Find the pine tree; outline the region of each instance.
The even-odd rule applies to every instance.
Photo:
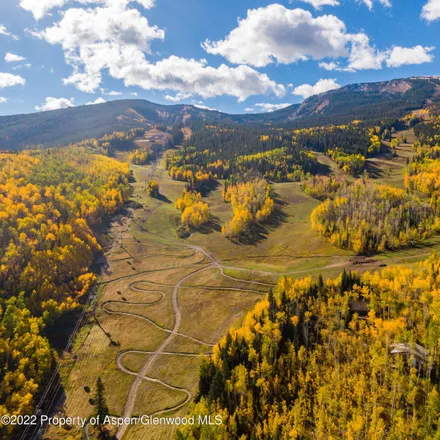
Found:
[[[99,419],[99,424],[100,438],[107,438],[107,432],[104,428],[103,423],[105,419],[109,414],[109,410],[106,402],[105,395],[105,388],[103,383],[101,377],[98,377],[96,384],[96,394],[95,398],[96,414]]]

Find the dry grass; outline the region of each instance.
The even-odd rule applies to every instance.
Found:
[[[94,324],[89,334],[82,332],[82,344],[77,344],[75,350],[77,359],[72,370],[68,375],[73,359],[65,362],[63,373],[66,396],[64,411],[68,416],[87,416],[93,413],[93,406],[89,403],[90,395],[83,388],[88,385],[93,392],[97,377],[102,376],[105,385],[108,404],[113,415],[122,415],[127,396],[134,377],[117,370],[114,359],[121,350],[155,351],[169,335],[140,317],[145,317],[170,330],[174,323],[173,309],[171,300],[173,288],[178,281],[198,268],[207,267],[209,262],[204,256],[185,246],[189,244],[201,246],[225,266],[224,273],[234,279],[222,277],[219,270],[214,268],[198,273],[186,281],[179,291],[178,299],[182,317],[180,332],[213,344],[219,340],[231,326],[239,325],[244,315],[269,289],[254,282],[273,283],[284,273],[294,277],[315,276],[335,277],[344,269],[361,271],[378,269],[383,264],[405,264],[410,266],[435,249],[440,249],[440,237],[433,237],[420,247],[382,254],[369,259],[358,259],[352,252],[339,249],[330,245],[311,230],[310,212],[320,203],[302,192],[299,183],[274,184],[272,189],[279,208],[277,220],[263,226],[253,243],[235,243],[224,238],[218,230],[194,234],[185,241],[178,239],[176,233],[176,219],[179,215],[173,204],[183,191],[184,183],[171,181],[162,164],[156,169],[154,177],[160,184],[161,200],[152,199],[145,194],[145,181],[151,176],[152,166],[135,167],[134,200],[140,205],[132,210],[131,229],[123,235],[123,247],[115,247],[110,261],[112,273],[105,277],[98,304],[97,317],[101,325],[118,346],[111,345],[109,339],[99,327]],[[174,386],[185,388],[194,394],[197,389],[199,358],[161,355],[155,361],[148,374]],[[184,398],[183,393],[171,390],[161,385],[145,381],[139,388],[135,406],[135,413],[146,414],[175,405]],[[376,180],[401,187],[403,180],[403,168],[410,153],[410,145],[403,145],[398,150],[398,157],[386,156],[370,161],[377,173]],[[123,440],[168,439],[173,429],[169,427],[150,427],[132,426]],[[211,348],[182,336],[175,336],[168,343],[165,351],[183,353],[209,353]],[[213,216],[221,225],[231,217],[231,208],[221,200],[221,185],[206,198]],[[124,366],[132,371],[139,371],[150,355],[143,353],[128,353],[123,358]],[[51,429],[45,438],[80,439],[82,433],[77,429],[67,431]],[[105,313],[100,307],[108,300],[123,302],[111,304],[110,310],[141,315],[138,317]],[[148,303],[160,299],[162,294],[148,290],[162,291],[165,295],[163,300],[153,305],[129,305],[129,303]],[[133,284],[146,290],[137,292],[131,288]],[[115,227],[113,234],[115,238],[122,227]],[[182,415],[189,409],[184,407],[176,412]]]

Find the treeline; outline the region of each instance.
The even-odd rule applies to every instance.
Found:
[[[252,225],[262,222],[269,218],[274,208],[274,202],[270,195],[270,185],[264,180],[255,180],[253,181],[238,183],[234,185],[226,182],[223,194],[223,198],[226,203],[230,203],[233,211],[233,217],[231,221],[225,224],[222,228],[223,235],[227,237],[236,237],[247,232]]]
[[[243,155],[248,155],[273,150],[292,145],[291,130],[275,129],[250,125],[236,126],[205,126],[195,130],[185,144],[187,147],[192,146],[198,151],[208,150],[216,153],[216,157],[221,160],[228,160],[236,156]]]
[[[293,141],[297,143],[300,147],[326,153],[327,151],[337,148],[341,151],[347,154],[358,154],[366,156],[369,154],[380,152],[381,146],[381,142],[379,136],[385,129],[381,126],[371,128],[357,120],[350,124],[337,126],[333,125],[304,129],[294,130],[293,135]]]
[[[332,150],[328,149],[327,153],[332,160],[345,172],[355,175],[360,173],[364,168],[365,163],[366,159],[362,154],[347,154],[338,148]]]
[[[397,249],[423,240],[431,234],[440,230],[439,212],[437,206],[429,205],[399,189],[385,185],[376,185],[363,180],[359,180],[349,186],[344,186],[333,200],[328,199],[316,208],[311,214],[312,228],[328,239],[333,245],[352,250],[359,254],[374,252],[381,252],[387,249]]]
[[[275,182],[296,181],[302,180],[308,172],[314,172],[317,168],[317,161],[315,156],[312,152],[289,149],[285,147],[273,150],[247,155],[241,155],[225,159],[219,159],[217,152],[207,150],[198,151],[193,147],[187,147],[166,157],[165,165],[173,179],[188,182],[188,188],[205,193],[211,188],[217,179],[234,179],[239,176],[240,180],[247,181],[257,178],[264,178]]]
[[[128,158],[131,163],[137,165],[144,165],[149,163],[153,156],[150,152],[144,149],[137,149],[129,153],[129,158]]]
[[[31,152],[24,154],[0,154],[0,264],[0,414],[27,414],[31,413],[51,371],[53,358],[48,339],[55,342],[64,326],[63,317],[80,308],[83,297],[95,281],[95,276],[88,270],[100,248],[93,230],[107,216],[114,214],[130,196],[128,165],[104,156],[89,153],[86,148],[64,148]],[[0,426],[0,435],[3,439],[20,426]]]
[[[439,197],[440,185],[440,160],[428,159],[418,156],[418,160],[412,162],[407,166],[405,178],[405,184],[411,191],[416,190],[431,196]],[[435,147],[426,154],[438,156],[440,150]]]
[[[434,121],[430,122],[421,122],[414,126],[414,134],[418,137],[420,141],[423,145],[434,146],[440,146],[440,117],[437,117]]]
[[[324,200],[328,198],[334,198],[337,192],[346,185],[349,184],[348,183],[345,177],[333,176],[334,175],[328,176],[317,175],[313,176],[309,176],[301,183],[301,187],[304,192],[314,198],[320,200]]]
[[[348,172],[359,173],[363,168],[366,156],[380,152],[382,144],[381,139],[388,130],[389,124],[385,122],[378,126],[371,127],[359,121],[347,125],[318,127],[303,129],[293,129],[285,127],[231,126],[208,126],[195,130],[183,149],[168,158],[166,165],[173,179],[180,169],[180,177],[190,170],[194,174],[198,171],[209,174],[213,179],[229,179],[234,176],[243,176],[241,180],[249,180],[262,177],[273,182],[302,181],[308,173],[319,173],[319,165],[312,150],[327,153],[334,153],[338,160],[338,164]]]
[[[131,129],[127,131],[115,132],[98,139],[94,138],[87,139],[70,146],[73,148],[80,148],[88,150],[91,152],[111,156],[113,156],[116,150],[129,150],[136,147],[134,140],[144,135],[145,129],[138,128],[134,129]]]
[[[440,258],[435,254],[414,269],[403,267],[387,268],[380,272],[358,275],[344,272],[339,278],[315,282],[310,278],[299,280],[282,277],[275,289],[246,316],[240,328],[231,330],[214,348],[212,359],[204,360],[200,368],[199,395],[189,414],[196,416],[220,415],[224,422],[219,425],[191,425],[180,428],[175,437],[180,440],[211,439],[232,440],[239,439],[272,440],[287,439],[396,439],[435,440],[440,430],[440,354],[438,343],[440,336],[440,277]]]

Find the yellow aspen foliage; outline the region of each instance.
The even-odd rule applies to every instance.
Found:
[[[224,201],[231,204],[233,215],[233,219],[222,227],[222,232],[225,236],[230,237],[237,236],[246,232],[252,224],[262,222],[269,218],[274,208],[274,201],[270,197],[270,185],[264,180],[254,180],[249,182],[239,183],[235,185],[227,185],[223,192],[223,197]]]
[[[148,163],[150,159],[150,156],[147,150],[143,150],[137,149],[135,150],[129,154],[129,160],[132,164],[139,165],[144,165]]]
[[[290,439],[324,438],[365,440],[412,438],[416,440],[436,439],[440,428],[440,400],[438,386],[440,325],[436,316],[439,306],[440,276],[440,256],[434,254],[415,268],[401,267],[388,267],[379,272],[360,274],[343,272],[338,278],[315,283],[310,277],[300,281],[283,276],[262,302],[246,315],[240,328],[232,328],[213,349],[213,357],[204,360],[200,369],[199,392],[200,402],[191,408],[190,415],[204,414],[213,416],[223,410],[228,422],[222,432],[210,432],[211,438],[265,440],[269,438]],[[191,439],[199,438],[199,427],[187,426],[178,430],[178,438]],[[355,307],[364,302],[366,310],[360,316]]]
[[[187,233],[198,229],[205,224],[209,222],[211,217],[209,211],[208,204],[201,201],[202,199],[201,194],[197,192],[189,191],[185,189],[181,198],[176,201],[175,207],[182,212],[181,221],[182,226]]]
[[[147,184],[147,194],[152,197],[158,197],[159,195],[159,184],[157,181],[153,180],[149,180]]]
[[[330,243],[336,246],[354,250],[358,255],[373,251],[381,252],[387,249],[395,249],[408,246],[412,243],[420,242],[434,233],[440,225],[437,214],[438,210],[437,206],[427,206],[416,197],[408,194],[403,190],[385,185],[375,185],[367,181],[359,180],[349,186],[345,186],[339,190],[333,200],[328,199],[314,209],[311,215],[311,221],[313,229],[329,239]]]
[[[25,415],[33,413],[37,397],[47,383],[53,363],[51,348],[45,334],[56,338],[63,323],[63,314],[82,308],[80,300],[94,284],[96,277],[89,270],[95,256],[101,249],[95,234],[95,227],[101,223],[104,217],[114,214],[125,203],[131,192],[129,184],[129,165],[91,151],[89,145],[56,149],[38,150],[17,154],[0,154],[0,374],[0,413]],[[0,438],[14,435],[18,426],[0,426]]]

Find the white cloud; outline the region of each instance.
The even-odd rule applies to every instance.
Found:
[[[387,52],[378,50],[373,46],[370,45],[369,37],[363,33],[358,33],[360,34],[351,35],[351,46],[350,55],[348,61],[348,67],[343,70],[352,71],[372,69],[377,70],[382,68],[382,65],[387,56]]]
[[[25,58],[19,55],[8,52],[5,55],[4,60],[7,62],[18,62],[23,61],[27,58]]]
[[[0,104],[5,103],[9,100],[8,99],[4,97],[0,97]]]
[[[334,15],[325,15],[314,18],[310,12],[302,9],[288,9],[278,4],[273,4],[265,7],[249,10],[245,19],[239,20],[238,26],[223,40],[215,42],[207,40],[202,46],[208,53],[222,55],[231,62],[236,64],[243,63],[258,67],[262,67],[274,62],[286,64],[311,58],[320,59],[331,57],[347,56],[346,44],[348,40],[345,24]]]
[[[12,75],[14,74],[0,72],[0,88],[12,87],[15,86],[20,85],[24,85],[26,84],[26,80],[20,76],[18,75]]]
[[[340,2],[337,0],[298,0],[300,1],[311,4],[315,9],[319,10],[324,6],[339,6]],[[295,0],[289,0],[289,3],[294,3]]]
[[[109,91],[111,92],[106,92],[106,95],[111,96],[120,96],[124,94],[122,92],[114,91]]]
[[[209,53],[223,56],[232,63],[243,63],[258,67],[263,67],[275,62],[287,64],[302,60],[312,59],[321,60],[319,66],[329,71],[342,71],[353,72],[361,70],[375,70],[382,69],[385,62],[390,66],[396,66],[397,62],[394,58],[398,52],[396,48],[381,50],[375,47],[370,41],[369,36],[362,32],[352,34],[348,33],[345,24],[339,19],[332,15],[324,15],[314,18],[310,12],[299,8],[295,9],[289,9],[279,4],[272,5],[248,11],[246,18],[239,20],[237,27],[233,30],[222,40],[214,42],[206,40],[202,46]],[[417,63],[426,61],[433,56],[427,53],[422,54],[419,47],[417,51],[413,48],[402,48],[401,54],[405,55],[405,64],[409,63],[411,56]],[[324,4],[328,4],[328,0],[305,0],[317,7]],[[383,5],[388,7],[392,5],[389,0],[376,0]],[[329,58],[347,58],[346,63],[334,60],[325,60]],[[362,0],[369,6],[373,6],[373,0]]]
[[[305,99],[311,96],[340,88],[335,79],[321,79],[314,85],[304,84],[295,88],[292,93],[297,96],[301,96]]]
[[[20,64],[13,67],[12,66],[12,70],[19,70],[24,68],[28,69],[32,67],[32,64],[28,63],[24,64]]]
[[[14,35],[7,31],[7,28],[3,25],[0,24],[0,35],[8,36],[13,38],[14,40],[18,40],[18,37]]]
[[[178,102],[182,100],[186,99],[192,96],[192,94],[190,93],[177,93],[175,96],[167,95],[165,97],[166,100],[173,102]]]
[[[393,47],[385,64],[389,67],[399,67],[403,65],[407,65],[427,63],[434,61],[434,55],[430,53],[436,48],[434,47],[424,47],[420,45],[411,48],[406,48],[398,46]]]
[[[429,22],[434,21],[440,19],[440,0],[428,0],[428,2],[423,7],[421,16],[426,20]]]
[[[100,97],[98,98],[94,101],[87,102],[86,105],[93,105],[106,103],[106,100],[104,98]]]
[[[287,103],[274,104],[270,103],[258,103],[254,105],[264,112],[271,112],[285,108],[290,106],[293,104]],[[249,109],[245,109],[245,111],[249,110]],[[250,109],[250,111],[253,111],[253,109]]]
[[[200,104],[194,104],[193,103],[194,107],[204,110],[213,111],[219,111],[218,109],[209,107],[209,106],[204,105]]]
[[[324,69],[330,71],[337,71],[354,72],[360,70],[374,69],[377,70],[382,69],[384,64],[388,67],[399,67],[403,65],[420,64],[433,61],[435,56],[431,53],[436,47],[424,47],[420,45],[410,48],[396,46],[391,49],[381,51],[370,45],[369,38],[364,34],[358,34],[353,36],[352,45],[347,65],[343,66],[338,62],[320,62],[319,66]]]
[[[320,62],[318,63],[319,67],[320,67],[328,71],[341,71],[343,70],[338,63],[331,61],[333,62]]]
[[[164,39],[164,31],[155,26],[150,26],[146,18],[136,9],[126,9],[125,5],[116,4],[108,7],[91,9],[70,9],[66,11],[59,22],[37,34],[51,44],[60,44],[64,49],[66,62],[73,67],[73,74],[64,80],[64,84],[73,84],[81,91],[91,93],[100,87],[104,69],[112,77],[124,81],[125,86],[138,86],[148,90],[172,90],[178,93],[186,93],[197,94],[205,98],[222,95],[235,96],[241,101],[254,94],[273,93],[282,97],[285,93],[284,87],[275,83],[266,75],[258,72],[248,66],[240,66],[233,68],[223,65],[216,68],[208,66],[206,60],[187,59],[173,56],[151,64],[144,55],[151,53],[151,41]]]
[[[138,95],[138,93],[136,92],[131,92],[131,96],[137,97]]]
[[[60,98],[48,97],[45,99],[45,103],[40,106],[36,106],[35,109],[38,111],[48,111],[53,110],[64,109],[75,106],[74,102],[74,98],[69,99],[65,98]]]
[[[373,9],[373,0],[359,0],[362,2],[371,10]],[[383,6],[387,7],[391,7],[391,3],[390,0],[378,0]]]
[[[32,13],[36,20],[40,20],[53,9],[62,7],[69,3],[75,2],[75,0],[70,1],[68,0],[20,0],[20,6],[24,9]],[[125,7],[131,0],[76,0],[77,3],[86,4],[98,4],[108,6],[116,6]],[[154,0],[134,0],[145,8],[152,8],[154,5]]]
[[[66,0],[20,0],[20,7],[32,13],[35,19],[38,20],[44,17],[44,15],[54,8],[63,6]]]
[[[178,92],[196,94],[204,98],[226,95],[237,97],[240,103],[252,95],[272,93],[279,97],[285,96],[285,88],[271,80],[266,74],[262,74],[248,66],[243,65],[233,68],[222,64],[217,69],[207,65],[206,60],[187,59],[172,56],[152,64],[148,63],[145,59],[139,59],[139,62],[130,62],[129,67],[119,77],[123,78],[126,86],[139,86],[148,90],[154,89],[161,90],[174,90]],[[118,77],[116,71],[114,76]]]
[[[254,108],[245,108],[245,110],[243,110],[247,113],[250,113],[255,111]]]

